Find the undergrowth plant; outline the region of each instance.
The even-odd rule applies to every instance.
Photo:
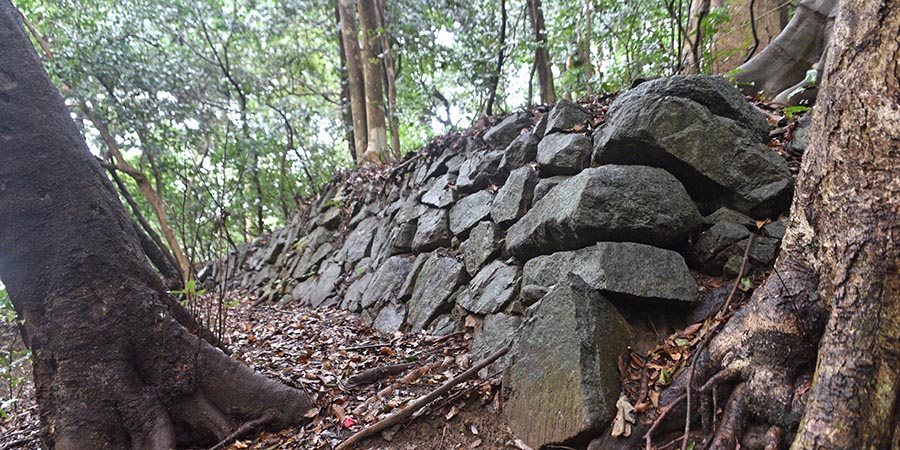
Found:
[[[17,412],[28,371],[27,367],[31,357],[31,351],[26,348],[16,349],[19,334],[16,332],[6,348],[0,348],[0,398],[0,418],[4,419]],[[0,289],[0,325],[7,328],[17,325],[17,316],[5,289]]]

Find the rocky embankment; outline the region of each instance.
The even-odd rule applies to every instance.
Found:
[[[735,276],[749,239],[755,234],[748,261],[762,268],[774,262],[785,227],[782,219],[792,194],[793,179],[784,159],[768,147],[770,126],[765,117],[721,77],[681,76],[647,82],[618,96],[608,108],[561,101],[547,113],[527,112],[510,115],[485,131],[447,138],[386,171],[330,184],[290,225],[229,255],[208,272],[256,294],[264,302],[334,306],[357,313],[383,333],[423,331],[440,336],[467,327],[474,327],[473,358],[479,359],[512,342],[512,351],[495,369],[504,367],[505,415],[513,432],[534,449],[550,443],[583,442],[603,431],[613,418],[621,389],[616,359],[628,350],[655,345],[660,334],[702,318],[722,300],[721,289],[701,291],[697,280],[707,276]],[[757,224],[772,218],[761,230]]]

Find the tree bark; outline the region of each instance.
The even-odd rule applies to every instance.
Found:
[[[365,84],[365,99],[367,127],[367,144],[365,153],[362,160],[368,162],[380,162],[380,158],[387,146],[386,124],[384,107],[383,76],[382,65],[378,58],[380,51],[378,21],[375,0],[358,0],[357,4],[360,24],[362,65]]]
[[[239,423],[265,417],[269,426],[281,429],[304,419],[312,405],[306,394],[267,379],[234,361],[181,326],[168,312],[165,289],[142,253],[130,220],[96,159],[90,154],[58,92],[52,87],[10,1],[0,0],[0,40],[5,44],[0,56],[0,215],[0,273],[20,318],[24,320],[23,337],[33,352],[34,378],[45,447],[63,449],[104,448],[172,448],[181,445],[213,443],[234,431]]]
[[[746,95],[755,95],[761,94],[769,98],[776,97],[805,78],[806,72],[814,67],[820,61],[829,41],[832,25],[836,11],[837,0],[803,0],[798,6],[792,19],[781,33],[757,55],[737,68],[735,79]]]
[[[382,30],[380,35],[382,48],[384,53],[383,66],[384,66],[387,100],[388,123],[390,128],[391,138],[391,157],[395,160],[399,160],[401,156],[400,138],[399,131],[399,121],[397,113],[397,102],[395,62],[392,49],[388,38],[387,9],[386,0],[377,0],[378,21]]]
[[[365,89],[358,35],[354,11],[354,0],[338,0],[338,8],[341,27],[341,38],[346,62],[349,92],[349,97],[353,129],[355,159],[357,163],[364,161],[363,157],[367,146],[367,127]]]
[[[743,0],[734,2],[721,0],[714,0],[713,7],[725,7],[729,20],[727,24],[721,25],[719,30],[712,38],[712,52],[714,59],[712,63],[712,73],[726,73],[741,65],[751,56],[756,55],[756,50],[763,49],[776,38],[788,23],[788,5],[782,0]]]
[[[582,63],[584,67],[584,74],[586,91],[588,96],[593,96],[593,87],[592,82],[593,74],[592,51],[591,47],[592,27],[592,17],[593,5],[591,0],[585,0],[583,7],[584,26],[582,40],[581,53]]]
[[[556,103],[556,96],[547,43],[543,13],[541,4],[541,0],[528,0],[528,9],[536,44],[534,60],[534,64],[538,77],[538,81],[541,100],[542,104],[552,105]]]
[[[493,115],[493,107],[496,99],[499,83],[502,73],[502,69],[505,57],[507,18],[507,10],[505,0],[500,0],[500,11],[501,15],[497,49],[497,60],[494,73],[491,74],[489,82],[489,95],[486,108],[486,115],[490,116]]]
[[[797,450],[877,449],[898,448],[898,434],[900,374],[900,230],[900,62],[900,4],[891,0],[850,0],[840,3],[821,91],[794,196],[789,226],[774,271],[710,342],[707,351],[697,355],[697,379],[708,381],[690,387],[692,392],[709,394],[711,385],[729,384],[743,395],[732,394],[723,410],[741,412],[716,431],[710,450],[726,449],[738,438],[741,427],[752,416],[754,421],[797,432],[790,448]],[[686,391],[684,375],[660,397],[663,404]]]

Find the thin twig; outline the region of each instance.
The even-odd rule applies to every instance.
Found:
[[[717,315],[716,319],[721,319],[728,310],[733,299],[739,287],[742,276],[743,277],[749,257],[750,249],[754,240],[755,234],[751,234],[748,240],[747,246],[746,246],[740,268],[734,284],[730,293],[724,305]]]
[[[401,410],[370,426],[358,432],[336,447],[335,450],[347,450],[364,438],[404,421],[433,400],[449,391],[456,385],[470,378],[476,374],[483,368],[487,366],[506,354],[510,350],[508,345],[480,362],[461,374],[445,383],[430,393],[414,401],[406,407]]]
[[[231,444],[233,442],[243,436],[263,426],[270,422],[275,418],[274,413],[269,412],[256,419],[244,423],[234,432],[229,435],[217,444],[208,450],[220,450]]]

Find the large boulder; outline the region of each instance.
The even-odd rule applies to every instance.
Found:
[[[676,252],[641,244],[626,242],[601,242],[593,246],[574,251],[560,252],[531,259],[524,266],[523,285],[549,287],[565,279],[568,273],[574,273],[583,279],[588,285],[612,299],[638,299],[658,302],[662,301],[677,305],[690,305],[697,299],[698,287],[681,255]]]
[[[616,359],[626,351],[631,339],[629,326],[613,305],[576,276],[572,275],[553,289],[538,303],[529,308],[528,317],[512,347],[502,385],[507,397],[504,410],[510,430],[530,447],[536,449],[552,444],[566,444],[587,439],[604,429],[614,417],[621,387]]]
[[[764,144],[754,130],[748,129],[746,123],[714,114],[708,107],[689,98],[673,96],[642,95],[644,83],[638,88],[619,97],[609,111],[607,122],[595,131],[593,137],[593,165],[630,164],[662,167],[677,177],[706,213],[723,205],[756,217],[763,217],[778,213],[787,206],[793,187],[793,179],[784,160]]]
[[[582,134],[568,134],[554,133],[544,137],[538,145],[537,162],[542,172],[553,175],[569,175],[576,174],[589,164],[591,156],[591,138]]]
[[[599,241],[629,241],[661,246],[673,246],[684,241],[690,231],[700,223],[701,218],[697,209],[679,181],[663,170],[644,166],[608,166],[588,169],[561,183],[535,204],[527,214],[509,229],[506,238],[507,252],[523,261],[534,256],[584,247]]]
[[[518,329],[522,322],[522,317],[515,315],[503,313],[497,313],[485,317],[482,328],[474,334],[473,342],[471,352],[474,361],[479,361],[491,355],[512,342]],[[505,369],[508,361],[508,355],[506,355],[488,367],[490,372],[494,372]]]
[[[562,182],[572,177],[571,176],[561,175],[540,179],[539,180],[534,190],[533,202],[537,202],[546,195],[549,191]]]
[[[497,193],[492,205],[491,218],[495,223],[505,225],[514,222],[523,216],[531,206],[535,188],[538,182],[537,172],[530,167],[521,167],[511,172],[506,182]]]
[[[652,97],[656,98],[669,96],[689,99],[704,106],[714,114],[734,120],[750,131],[758,142],[767,142],[770,128],[764,115],[750,104],[739,90],[723,76],[694,75],[679,75],[652,80],[644,83],[620,96],[611,106],[609,112],[615,111],[619,104],[625,102],[630,97]]]
[[[461,249],[466,269],[470,275],[475,275],[487,261],[495,257],[500,249],[499,242],[502,236],[495,225],[489,221],[484,221],[475,226],[470,233],[469,238],[461,244]]]
[[[450,298],[465,281],[465,275],[463,264],[451,257],[432,254],[422,267],[420,272],[416,278],[415,284],[409,304],[408,322],[413,333],[423,329],[440,313],[450,309]]]
[[[452,236],[448,224],[448,210],[444,209],[430,209],[418,218],[417,228],[412,243],[412,249],[417,252],[429,251],[441,247],[448,247]]]
[[[459,235],[464,233],[470,229],[483,219],[489,216],[491,212],[491,207],[494,196],[489,190],[483,190],[467,196],[459,200],[450,211],[449,218],[449,229],[455,235]]]
[[[470,312],[481,315],[496,313],[504,308],[517,294],[521,276],[521,267],[512,265],[508,265],[500,261],[495,261],[480,270],[470,282],[466,290],[461,293],[455,302],[460,306]]]

